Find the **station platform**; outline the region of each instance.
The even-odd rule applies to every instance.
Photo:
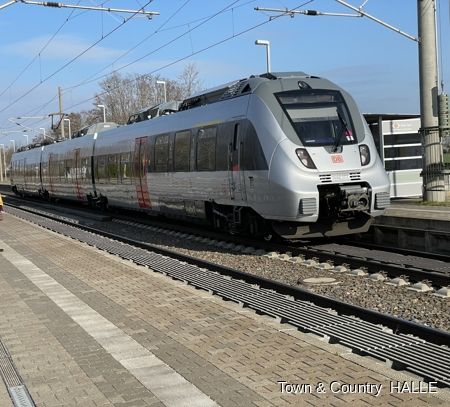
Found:
[[[443,222],[450,222],[450,206],[428,205],[421,205],[418,200],[402,199],[395,200],[391,200],[391,206],[385,211],[385,216],[406,218],[435,220]]]
[[[446,255],[450,255],[450,206],[428,205],[421,205],[418,200],[406,199],[391,200],[391,206],[385,210],[384,215],[377,217],[368,233],[363,238],[382,245],[390,244],[395,247]]]
[[[449,389],[434,389],[408,374],[392,370],[382,362],[353,354],[345,347],[328,344],[316,336],[302,333],[291,327],[222,299],[81,243],[46,230],[8,214],[0,224],[0,290],[0,340],[9,353],[10,359],[36,405],[40,407],[81,406],[108,406],[125,407],[158,406],[183,407],[221,406],[225,407],[312,406],[405,406],[449,405],[450,397]],[[0,407],[12,407],[3,370],[4,382],[0,381]],[[398,386],[411,382],[421,393],[400,392]]]

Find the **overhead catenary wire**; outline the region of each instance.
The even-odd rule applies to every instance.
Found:
[[[147,41],[156,34],[161,31],[162,28],[174,17],[192,0],[186,0],[175,12],[171,14],[171,16],[166,19],[156,30],[139,42],[122,54],[113,61],[103,68],[92,75],[89,76],[88,79],[85,79],[81,82],[75,85],[70,86],[65,88],[66,91],[71,90],[78,87],[91,82],[92,77],[94,77],[105,70],[112,66],[127,55],[129,54],[137,48],[141,46],[143,43]]]
[[[70,18],[75,11],[76,10],[71,10],[67,18],[65,20],[56,31],[49,39],[46,43],[40,50],[32,59],[19,73],[9,85],[1,92],[0,93],[0,97],[4,95],[22,76],[28,69],[39,57],[40,60],[41,55],[54,39],[62,29],[68,22]],[[78,4],[82,1],[80,0],[79,0],[77,4]]]
[[[72,109],[88,102],[95,99],[96,96],[100,96],[104,95],[110,91],[118,89],[125,84],[126,85],[138,80],[148,75],[154,74],[162,70],[177,64],[194,56],[202,53],[215,47],[223,44],[235,38],[245,34],[258,28],[263,26],[286,15],[284,14],[280,14],[260,23],[256,24],[237,33],[233,33],[232,35],[225,38],[196,51],[191,53],[171,62],[157,68],[145,74],[139,75],[134,78],[125,81],[125,83],[108,89],[108,91],[102,92],[92,97],[83,100],[75,104],[68,107],[68,109]],[[304,6],[304,3],[294,8],[290,10],[295,10],[299,8]]]
[[[77,87],[81,86],[85,84],[91,83],[108,76],[112,73],[117,72],[140,61],[145,58],[154,53],[166,47],[201,26],[215,17],[229,10],[233,6],[241,0],[235,0],[227,6],[215,13],[205,18],[196,20],[201,22],[194,27],[188,29],[188,30],[154,50],[139,58],[107,74],[94,78],[92,78],[92,74],[88,80],[84,80],[84,81],[76,85],[70,87],[66,87],[65,90],[68,91],[72,90]],[[49,101],[37,108],[30,110],[27,114],[36,112],[44,109],[57,99],[57,96],[53,96]],[[236,7],[236,8],[253,2],[257,0],[251,0],[243,4]],[[114,64],[117,60],[116,59],[113,63],[108,65],[108,67]],[[147,39],[151,37],[155,33],[152,33]],[[158,28],[164,27],[164,23]],[[140,45],[142,41],[138,44],[134,48]],[[177,9],[176,13],[179,11]]]
[[[49,75],[13,101],[11,102],[0,110],[0,113],[2,113],[14,105],[51,78],[53,77],[70,65],[102,41],[108,37],[121,28],[137,14],[137,12],[127,18],[120,24],[92,44],[63,65],[51,74]],[[143,6],[145,7],[154,0],[150,0]]]
[[[131,83],[134,81],[138,80],[146,75],[155,73],[167,68],[192,57],[222,44],[233,39],[262,26],[279,18],[284,16],[286,14],[280,14],[279,16],[273,17],[261,23],[255,25],[232,35],[214,43],[207,46],[199,50],[184,56],[172,62],[159,67],[160,68],[155,69],[149,73],[142,75],[140,75],[126,82],[127,83]],[[77,103],[67,107],[68,110],[77,107],[90,101],[95,99],[95,96],[83,100]],[[33,111],[44,108],[56,99],[56,97],[54,97],[43,106],[33,109]],[[311,1],[308,1],[294,8],[291,8],[291,10],[295,10],[300,8]],[[149,53],[135,61],[133,63],[137,62],[150,55],[152,53]],[[182,34],[186,35],[195,28],[195,27]],[[118,69],[123,69],[131,64],[127,64],[127,65]],[[253,2],[254,0],[246,2],[246,4]],[[102,95],[107,92],[104,92],[97,95]],[[108,90],[112,90],[120,87],[115,87],[117,88],[110,89]]]
[[[192,28],[189,27],[188,30],[172,39],[160,46],[146,54],[106,74],[88,79],[81,83],[67,88],[69,90],[71,90],[82,85],[94,82],[106,77],[111,74],[117,72],[134,64],[163,49],[172,44],[181,38],[189,34],[193,31],[200,27],[217,16],[229,10],[233,5],[237,3],[242,0],[234,0],[233,2],[219,11],[211,15],[204,19],[198,24]],[[114,64],[117,60],[108,66],[108,67]]]

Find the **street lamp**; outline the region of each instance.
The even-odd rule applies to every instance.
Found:
[[[270,73],[271,71],[270,49],[270,41],[266,40],[256,40],[255,43],[255,45],[262,45],[266,47],[266,53],[267,69],[267,73]]]
[[[105,124],[106,120],[106,109],[105,105],[103,105],[100,104],[96,106],[103,109],[103,121]]]
[[[73,138],[70,136],[72,136],[71,129],[71,122],[69,118],[64,118],[64,122],[68,122],[69,138],[69,139]]]
[[[166,81],[158,80],[157,79],[156,84],[162,84],[164,89],[164,102],[167,102],[166,84]]]
[[[46,129],[44,128],[39,128],[40,131],[41,129],[45,139],[46,135]]]

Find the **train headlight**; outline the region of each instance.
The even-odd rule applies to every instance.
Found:
[[[298,157],[304,166],[311,169],[316,169],[316,167],[314,163],[306,149],[302,148],[298,148],[300,149],[296,149],[296,153]]]
[[[368,165],[370,161],[370,150],[368,146],[364,144],[363,144],[359,146],[360,157],[361,165],[364,166]]]

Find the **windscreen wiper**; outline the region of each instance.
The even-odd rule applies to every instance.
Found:
[[[337,138],[333,147],[333,152],[336,152],[340,143],[342,139],[343,134],[345,133],[349,135],[351,135],[351,131],[348,126],[347,122],[345,120],[337,110],[337,115],[342,125],[341,131],[339,137]]]

